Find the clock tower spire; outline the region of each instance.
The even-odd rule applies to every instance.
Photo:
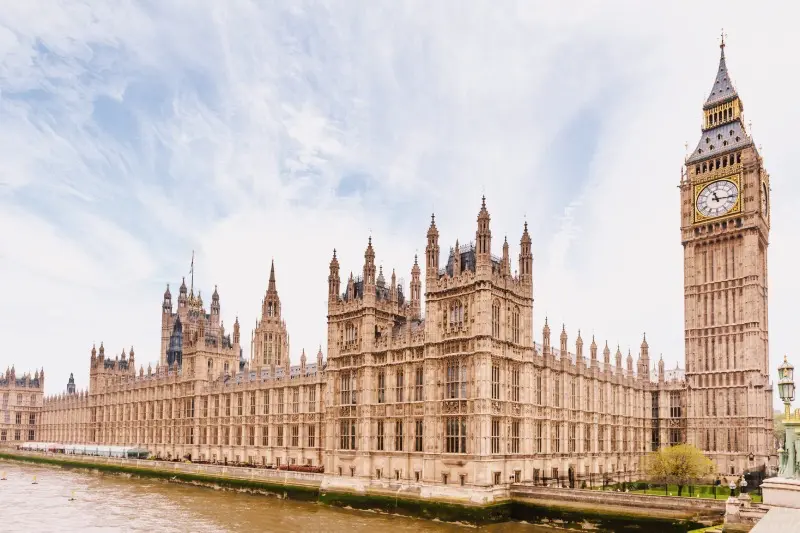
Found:
[[[710,93],[703,106],[703,121],[700,140],[685,162],[680,185],[681,203],[681,233],[684,250],[685,338],[686,377],[689,411],[687,439],[715,461],[719,472],[738,474],[765,465],[774,450],[770,434],[772,423],[772,391],[769,378],[767,253],[769,232],[769,175],[743,120],[743,104],[728,72],[724,36],[720,44],[719,64]]]

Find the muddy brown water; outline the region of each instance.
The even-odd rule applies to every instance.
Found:
[[[320,504],[277,499],[272,497],[183,485],[169,482],[5,462],[0,462],[0,472],[4,472],[7,479],[0,482],[0,532],[109,532],[113,531],[182,533],[231,532],[279,532],[283,533],[306,532],[461,533],[555,533],[555,529],[514,522],[475,527],[361,511],[336,508]]]

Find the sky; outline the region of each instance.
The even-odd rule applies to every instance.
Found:
[[[238,315],[246,340],[259,313],[273,259],[294,361],[326,344],[327,266],[336,247],[343,275],[362,270],[368,237],[372,237],[378,264],[408,283],[415,253],[423,254],[431,212],[435,212],[442,250],[474,239],[481,198],[485,193],[496,255],[507,235],[515,266],[524,221],[529,222],[534,258],[534,334],[538,342],[546,316],[557,332],[564,322],[573,347],[577,331],[636,355],[645,331],[652,357],[662,354],[668,368],[683,365],[683,275],[678,183],[685,155],[700,139],[701,109],[713,83],[718,62],[720,31],[725,28],[728,66],[771,178],[773,205],[769,255],[770,364],[773,376],[785,353],[799,363],[793,328],[800,287],[796,275],[800,186],[791,168],[800,109],[792,100],[800,73],[794,27],[798,9],[789,3],[728,2],[725,8],[698,2],[373,1],[287,2],[178,0],[95,2],[11,1],[0,12],[0,229],[0,330],[4,339],[0,368],[14,364],[18,373],[45,367],[47,394],[63,391],[71,371],[79,388],[87,387],[90,349],[102,341],[112,356],[135,347],[137,365],[158,362],[162,295],[168,282],[175,294],[195,252],[195,286],[208,302],[216,284],[228,332]]]

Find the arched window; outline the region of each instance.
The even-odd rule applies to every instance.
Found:
[[[351,323],[347,323],[345,327],[345,344],[351,344],[357,342],[357,327]]]
[[[460,300],[456,300],[451,303],[449,309],[449,325],[451,329],[456,328],[462,328],[465,320],[465,308],[463,304]]]
[[[207,362],[208,371],[211,372],[213,369],[213,361],[210,357]]]
[[[494,300],[492,307],[492,336],[496,338],[500,338],[500,303],[498,300]]]
[[[520,343],[520,312],[518,307],[514,307],[512,310],[511,323],[511,338],[512,342],[516,343]]]

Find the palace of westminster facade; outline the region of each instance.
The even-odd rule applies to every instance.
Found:
[[[755,145],[743,126],[742,104],[728,76],[723,46],[714,86],[704,108],[703,137],[686,161],[680,182],[682,243],[684,248],[686,369],[667,370],[652,358],[645,338],[636,359],[592,338],[584,340],[579,331],[572,344],[564,327],[555,329],[555,346],[546,320],[540,343],[533,339],[533,259],[527,223],[520,238],[521,251],[514,275],[506,241],[499,256],[493,255],[490,216],[484,200],[479,211],[474,243],[453,246],[443,264],[435,218],[431,217],[423,266],[414,258],[409,291],[377,269],[371,237],[367,246],[361,275],[342,280],[335,250],[329,266],[327,359],[321,349],[310,362],[303,351],[299,365],[290,366],[287,325],[283,320],[273,264],[260,318],[250,340],[251,357],[245,362],[238,318],[230,335],[221,323],[219,294],[215,288],[208,312],[199,295],[182,283],[175,310],[169,287],[163,297],[160,365],[136,370],[134,349],[112,358],[101,345],[91,350],[89,390],[46,397],[37,426],[37,441],[139,445],[162,457],[280,465],[320,465],[329,476],[487,487],[512,480],[529,481],[542,477],[640,471],[643,456],[658,447],[687,442],[705,451],[723,474],[735,474],[767,464],[773,454],[772,404],[767,337],[767,251],[769,224],[769,179]],[[425,314],[421,307],[424,276]]]

